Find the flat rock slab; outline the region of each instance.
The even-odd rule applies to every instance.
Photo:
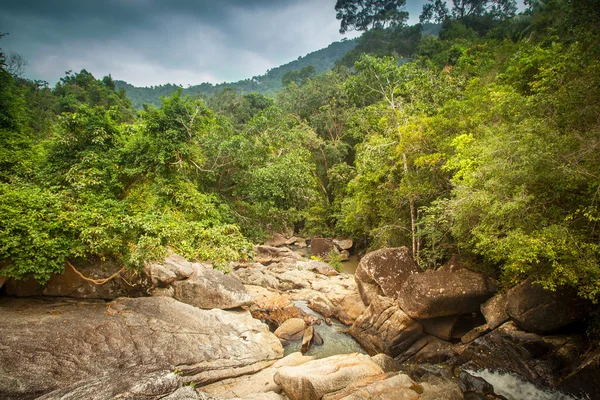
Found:
[[[99,300],[49,299],[20,299],[4,298],[0,300],[0,398],[30,399],[73,384],[79,381],[93,379],[111,373],[144,366],[157,370],[180,370],[182,382],[207,383],[242,374],[255,372],[268,366],[283,355],[283,349],[279,341],[260,321],[253,319],[249,313],[218,310],[203,310],[166,297],[121,298],[109,303]]]

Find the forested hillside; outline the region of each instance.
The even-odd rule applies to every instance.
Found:
[[[599,228],[600,144],[600,2],[553,0],[531,3],[523,15],[514,16],[514,9],[494,7],[502,2],[484,2],[489,6],[472,10],[428,8],[422,19],[444,22],[438,38],[401,23],[376,25],[357,40],[353,71],[341,63],[332,71],[292,80],[273,99],[252,90],[269,93],[287,72],[312,64],[318,73],[332,64],[316,65],[310,56],[235,87],[244,93],[206,85],[209,100],[196,98],[202,87],[175,89],[159,108],[150,106],[137,113],[132,103],[108,76],[98,80],[85,71],[64,77],[54,88],[11,76],[3,64],[0,74],[0,275],[46,281],[51,273],[62,271],[66,262],[92,258],[112,259],[136,269],[146,260],[162,258],[170,247],[189,258],[211,261],[224,269],[229,261],[252,256],[252,243],[271,233],[293,228],[305,235],[351,237],[365,249],[407,245],[421,268],[435,268],[458,252],[469,267],[497,277],[505,288],[532,277],[550,289],[565,285],[575,288],[582,297],[597,300],[600,295],[600,233]],[[355,45],[350,42],[335,45],[338,56]],[[399,57],[411,58],[400,66]]]
[[[337,61],[356,46],[356,39],[332,43],[326,48],[310,53],[291,62],[269,70],[264,74],[236,82],[216,84],[204,83],[181,89],[184,95],[196,96],[209,96],[228,88],[242,94],[255,92],[267,95],[272,95],[282,87],[282,78],[286,73],[300,71],[304,68],[308,68],[311,75],[322,73],[331,70]],[[141,109],[144,104],[150,104],[160,107],[162,97],[168,96],[180,88],[176,84],[168,84],[150,87],[136,87],[126,82],[115,80],[117,88],[124,89],[131,100],[135,109]]]

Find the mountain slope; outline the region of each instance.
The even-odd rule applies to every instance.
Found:
[[[204,83],[184,88],[183,92],[192,96],[209,95],[227,88],[231,88],[241,93],[256,92],[267,95],[272,94],[282,87],[281,79],[286,72],[299,70],[310,65],[314,66],[317,74],[332,69],[336,61],[342,58],[345,54],[356,46],[356,39],[331,43],[327,48],[318,50],[298,59],[267,71],[265,74],[236,82],[216,84]],[[152,104],[160,107],[162,96],[167,96],[180,87],[174,84],[168,84],[150,87],[136,87],[124,81],[115,80],[118,89],[124,89],[136,109],[141,109],[144,104]]]

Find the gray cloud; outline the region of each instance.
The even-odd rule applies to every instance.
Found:
[[[136,85],[156,85],[170,82],[186,85],[208,81],[214,83],[239,80],[265,73],[267,69],[272,68],[324,47],[343,38],[338,32],[339,24],[335,17],[335,0],[97,0],[14,0],[0,6],[0,31],[10,33],[0,44],[5,52],[15,51],[22,54],[29,62],[28,75],[35,79],[43,79],[53,83],[68,70],[78,71],[84,68],[100,77],[108,74]],[[408,0],[407,9],[410,14],[412,23],[417,22],[424,0]],[[349,37],[358,36],[350,32]]]

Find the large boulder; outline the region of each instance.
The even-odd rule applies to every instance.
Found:
[[[546,290],[541,285],[537,284],[531,278],[508,291],[506,303],[506,312],[519,327],[528,331],[539,333],[549,333],[584,318],[589,311],[587,302],[578,297],[574,291],[567,289],[559,289],[555,291]]]
[[[349,330],[349,332],[361,345],[369,354],[374,355],[378,353],[384,353],[392,357],[396,357],[408,348],[422,336],[423,330],[421,323],[410,318],[402,311],[394,301],[386,297],[378,296],[371,303],[362,315],[357,319]]]
[[[409,277],[414,274],[418,274],[419,269],[412,258],[409,250],[405,246],[400,248],[390,248],[382,249],[369,253],[362,258],[355,273],[355,280],[362,299],[365,305],[369,305],[373,298],[379,295],[396,298],[401,288]]]
[[[205,310],[165,297],[121,298],[109,303],[97,300],[1,298],[0,306],[0,398],[30,399],[73,384],[79,381],[93,379],[109,374],[125,373],[132,368],[149,367],[154,371],[180,370],[182,382],[209,383],[225,378],[258,371],[268,366],[283,355],[283,349],[279,341],[264,324],[242,311]]]
[[[172,285],[174,289],[174,298],[182,302],[204,309],[210,309],[214,308],[227,309],[250,305],[252,302],[252,297],[248,292],[240,280],[236,276],[229,274],[225,275],[220,271],[212,269],[205,269],[203,270],[198,270],[194,276],[186,280],[176,281]]]
[[[327,255],[334,247],[333,240],[328,238],[313,238],[310,243],[311,251],[311,255],[314,256],[323,257]]]
[[[412,318],[423,319],[445,316],[457,315],[478,312],[481,304],[493,295],[497,289],[495,282],[480,273],[473,272],[466,269],[460,269],[454,272],[448,271],[437,271],[429,273],[415,274],[409,276],[398,295],[398,302],[403,311]]]
[[[383,374],[383,370],[365,354],[352,353],[325,358],[308,362],[299,366],[287,367],[282,367],[274,374],[274,380],[283,390],[290,400],[304,400],[321,399],[325,394],[337,391],[360,379]]]

